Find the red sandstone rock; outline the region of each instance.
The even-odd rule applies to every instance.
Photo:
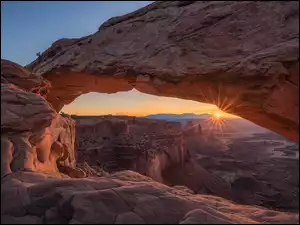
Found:
[[[22,67],[17,64],[7,60],[1,59],[1,83],[5,82],[13,84],[24,90],[29,91],[33,91],[42,95],[46,95],[50,87],[50,82],[46,80],[42,77],[34,74]]]
[[[216,2],[193,1],[188,3],[170,2],[156,2],[132,13],[111,19],[103,24],[95,34],[77,39],[65,39],[57,41],[36,60],[28,66],[32,71],[44,76],[51,81],[53,87],[47,99],[57,111],[80,95],[89,92],[113,93],[119,91],[127,91],[135,88],[139,91],[155,95],[175,97],[214,104],[223,110],[240,116],[295,141],[299,139],[298,125],[299,103],[298,93],[299,89],[299,2],[295,1],[246,2],[242,1]]]
[[[185,125],[184,130],[185,134],[188,135],[200,135],[202,134],[202,130],[201,125],[199,122],[187,121],[189,122]]]
[[[214,78],[223,83],[222,96],[232,99],[236,96],[240,96],[238,103],[246,103],[247,107],[232,106],[230,110],[234,110],[238,114],[295,140],[298,139],[297,122],[294,109],[298,111],[298,97],[290,97],[290,101],[284,101],[276,92],[282,92],[284,97],[291,96],[298,87],[299,74],[295,66],[298,62],[298,2],[157,2],[152,5],[126,16],[113,19],[102,25],[100,32],[82,39],[64,40],[56,43],[31,66],[39,74],[48,74],[53,86],[52,92],[47,98],[57,110],[82,93],[94,90],[105,92],[131,89],[133,84],[128,84],[128,79],[140,90],[154,94],[174,96],[202,101],[206,101],[201,92],[207,94],[211,89],[215,98],[218,89]],[[39,88],[40,82],[31,81],[27,84],[15,80],[2,71],[1,80],[1,223],[114,223],[125,222],[166,223],[299,223],[299,213],[287,213],[268,210],[261,207],[239,205],[221,198],[207,195],[192,195],[187,191],[178,195],[178,190],[164,185],[134,172],[126,171],[114,174],[109,177],[86,179],[72,179],[60,175],[57,170],[57,147],[64,144],[59,139],[60,133],[53,124],[58,115],[50,105],[42,97],[31,92],[33,87]],[[63,74],[64,84],[59,75],[52,75],[51,71],[63,72],[63,66],[69,73]],[[77,88],[64,85],[78,84],[78,80],[87,82]],[[100,77],[88,75],[96,72],[101,75],[118,75]],[[66,132],[65,139],[73,140],[71,132]],[[86,56],[90,54],[98,55],[97,60]],[[65,92],[59,93],[59,80]],[[50,136],[58,136],[57,140],[53,140]],[[55,98],[64,94],[60,101]],[[79,72],[87,78],[82,80]],[[153,37],[145,42],[144,37]],[[56,56],[62,51],[67,51],[60,56]],[[74,76],[71,83],[68,76]],[[135,76],[142,73],[142,77]],[[108,86],[113,83],[115,87]]]
[[[74,119],[80,124],[76,127],[76,131],[78,150],[78,162],[82,163],[85,161],[90,165],[103,167],[107,172],[117,171],[125,169],[130,169],[151,177],[158,181],[162,181],[161,172],[167,167],[174,163],[181,163],[186,156],[187,151],[185,147],[180,123],[162,121],[158,121],[153,124],[153,121],[148,119],[127,117],[128,118],[115,117],[105,118],[99,117],[98,119],[88,118],[84,119],[79,117]]]
[[[44,98],[31,91],[41,87],[45,83],[41,76],[32,76],[26,69],[16,64],[2,59],[1,64],[1,77],[5,78],[1,84],[1,145],[3,148],[1,151],[3,156],[1,166],[1,177],[20,170],[41,171],[51,173],[58,173],[57,164],[57,160],[63,155],[68,155],[61,163],[61,165],[67,165],[74,168],[76,163],[74,153],[75,129],[75,124],[73,120],[69,118],[64,118],[57,114],[55,111]],[[61,154],[52,148],[53,142],[55,146],[57,141],[65,146],[63,151],[68,152]],[[15,86],[14,84],[21,86]]]
[[[159,183],[152,181],[148,178],[136,173],[127,171],[121,173],[117,173],[110,177],[89,179],[72,179],[60,178],[38,173],[26,172],[18,172],[4,178],[1,185],[1,217],[2,221],[7,223],[14,222],[29,221],[32,223],[69,223],[124,223],[128,222],[151,223],[200,223],[204,221],[208,223],[299,223],[298,214],[290,214],[269,210],[259,207],[238,205],[219,197],[199,195],[193,195],[183,190],[180,196],[174,189]]]

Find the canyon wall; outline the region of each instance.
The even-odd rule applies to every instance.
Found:
[[[176,123],[161,121],[154,121],[146,119],[133,117],[121,118],[122,117],[101,117],[88,119],[81,119],[77,117],[76,135],[78,150],[78,162],[88,162],[88,164],[101,166],[105,170],[109,172],[124,170],[132,170],[151,177],[157,181],[164,181],[161,177],[161,172],[170,165],[184,162],[187,157],[187,149],[185,146],[184,138],[180,123]]]
[[[192,192],[197,193],[218,195],[230,199],[231,193],[231,184],[222,178],[212,174],[207,171],[200,165],[196,163],[193,158],[197,156],[188,149],[189,144],[188,141],[192,138],[199,138],[202,134],[201,125],[198,123],[189,122],[186,126],[182,127],[181,123],[133,117],[106,116],[92,117],[85,117],[75,116],[78,125],[76,128],[76,135],[78,142],[78,163],[86,162],[92,166],[99,166],[108,172],[112,172],[126,170],[131,170],[150,177],[156,181],[167,184],[171,186],[181,185],[190,188]],[[116,127],[125,127],[118,132],[116,132]],[[126,133],[120,131],[126,130]]]

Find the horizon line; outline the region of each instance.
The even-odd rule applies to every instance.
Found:
[[[161,113],[151,114],[137,115],[123,114],[119,113],[111,114],[79,114],[69,113],[61,111],[60,113],[69,114],[67,115],[74,116],[83,116],[81,117],[88,116],[122,116],[140,117],[145,117],[155,115],[183,115],[188,114],[197,116],[208,115],[212,116],[215,114],[213,113],[204,113],[200,114],[192,113],[183,113],[179,114],[173,113]],[[239,118],[241,117],[234,115],[225,113],[228,115],[222,117],[233,118]]]

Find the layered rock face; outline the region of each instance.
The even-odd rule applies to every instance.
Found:
[[[58,40],[27,68],[51,81],[52,87],[47,99],[57,111],[80,95],[89,92],[113,93],[119,91],[127,91],[135,88],[139,91],[155,95],[175,97],[214,104],[223,110],[240,116],[295,141],[299,139],[298,125],[299,103],[299,1],[272,1],[268,2],[242,1],[212,1],[170,2],[156,2],[132,13],[111,19],[103,24],[95,34],[77,39],[66,39]]]
[[[128,118],[112,117],[110,118],[100,117],[97,119],[75,119],[79,123],[76,127],[76,133],[78,149],[78,162],[87,162],[91,165],[98,165],[104,168],[104,170],[111,172],[129,169],[143,174],[149,176],[158,181],[163,181],[161,173],[164,169],[173,164],[182,164],[187,156],[187,151],[185,144],[180,123],[173,123],[161,121],[154,121],[146,119],[129,117]]]
[[[49,83],[40,77],[31,74],[20,66],[2,59],[1,64],[1,82],[1,153],[6,156],[1,158],[1,178],[7,175],[20,170],[25,171],[36,171],[48,173],[58,173],[57,163],[74,168],[76,164],[74,152],[75,130],[75,122],[70,118],[65,118],[57,114],[53,108],[49,105],[41,95],[31,92],[46,87],[42,85]],[[16,87],[13,83],[20,85]],[[24,83],[22,80],[28,80]]]
[[[1,83],[8,83],[13,84],[20,88],[21,89],[28,91],[35,92],[42,92],[42,93],[46,94],[51,85],[50,82],[35,74],[30,73],[29,71],[15,63],[7,60],[1,59]]]
[[[212,194],[222,196],[230,199],[231,193],[230,183],[218,176],[211,174],[193,160],[194,155],[188,151],[186,140],[197,135],[201,135],[200,124],[189,122],[183,129],[180,123],[132,117],[105,116],[101,117],[75,117],[78,124],[76,127],[76,133],[78,148],[78,163],[86,162],[92,166],[99,166],[106,171],[110,172],[126,170],[132,170],[152,178],[156,181],[171,185],[181,185],[186,186],[196,193]],[[119,134],[116,130],[122,131]]]

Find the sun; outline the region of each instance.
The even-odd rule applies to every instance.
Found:
[[[219,112],[215,112],[214,115],[215,119],[219,120],[222,116],[221,115]]]

